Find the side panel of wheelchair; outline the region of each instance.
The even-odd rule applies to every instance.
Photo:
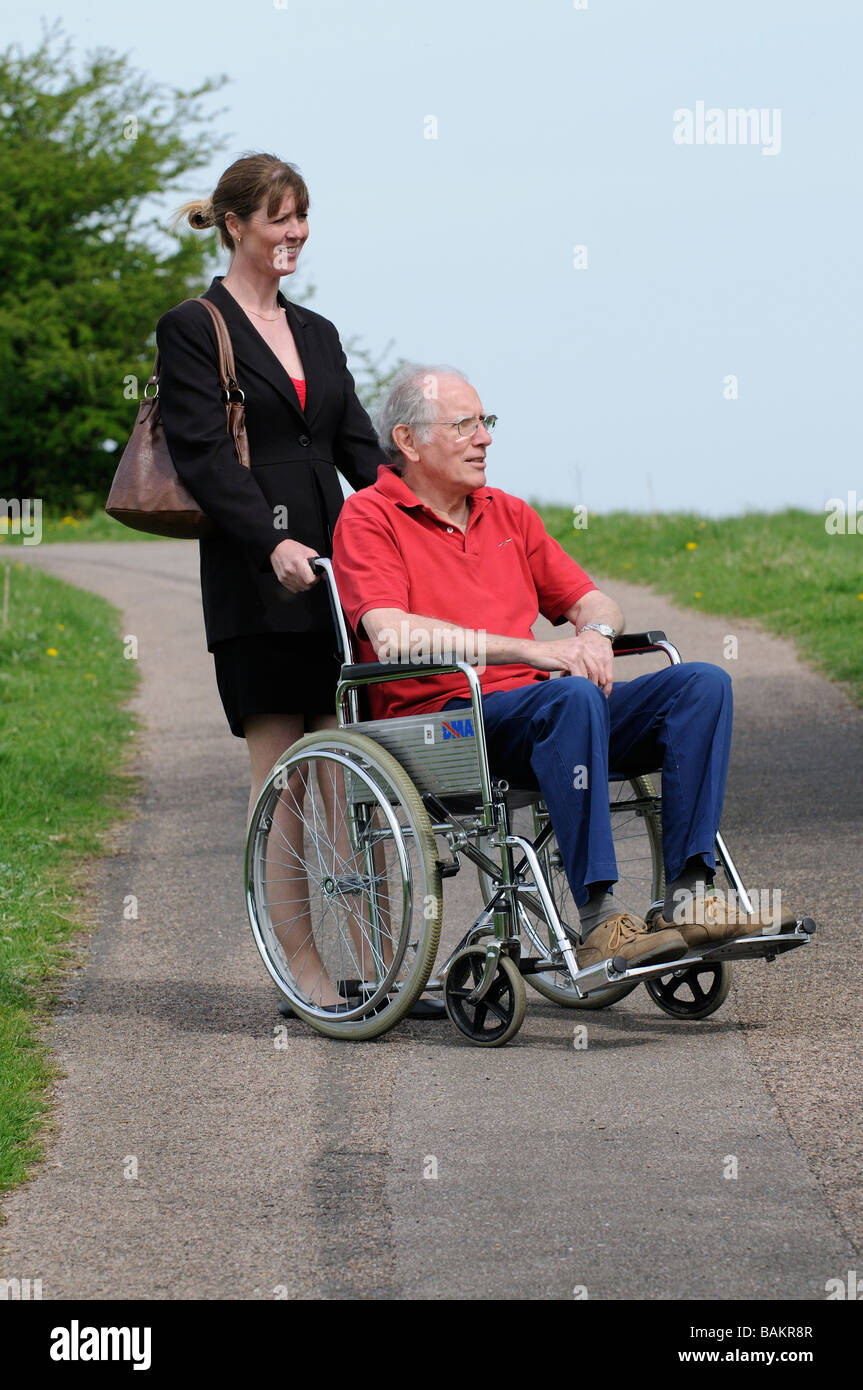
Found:
[[[643,982],[655,1003],[672,1018],[697,1021],[712,1014],[728,996],[732,959],[774,956],[808,941],[815,926],[807,919],[779,935],[738,938],[710,951],[692,952],[670,965],[618,969],[619,960],[579,971],[575,956],[579,921],[550,820],[537,788],[512,789],[489,775],[477,677],[469,668],[456,662],[473,694],[472,707],[389,720],[358,720],[352,693],[370,679],[386,679],[412,668],[344,667],[339,696],[340,729],[307,735],[285,752],[269,775],[250,820],[246,857],[246,902],[256,943],[272,978],[299,1016],[330,1037],[361,1040],[382,1034],[406,1015],[424,990],[442,992],[449,1018],[477,1046],[500,1046],[515,1035],[525,1015],[525,982],[563,1008],[596,1009],[615,1003]],[[660,907],[664,896],[660,780],[646,776],[611,783],[608,792],[621,899],[645,917]],[[442,880],[459,872],[465,856],[476,866],[484,907],[434,975],[442,922]],[[672,661],[681,659],[660,632],[617,642],[619,650],[663,650]],[[731,884],[748,899],[722,838],[716,849]]]

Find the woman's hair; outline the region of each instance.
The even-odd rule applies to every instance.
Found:
[[[190,201],[175,211],[172,225],[176,226],[185,218],[196,231],[217,226],[222,244],[227,250],[234,250],[234,242],[225,225],[226,214],[232,212],[245,221],[266,202],[266,216],[273,216],[278,210],[286,191],[294,192],[297,213],[304,215],[308,212],[309,194],[304,180],[296,167],[268,153],[250,153],[239,158],[223,173],[213,193],[209,198]]]
[[[387,396],[374,414],[374,423],[382,448],[386,454],[391,467],[400,472],[404,457],[392,437],[392,431],[398,425],[408,426],[420,442],[428,442],[433,428],[438,422],[439,415],[437,407],[437,383],[440,378],[455,377],[467,382],[467,377],[459,370],[450,366],[413,364],[403,365],[394,377]]]

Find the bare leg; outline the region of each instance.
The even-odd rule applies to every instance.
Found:
[[[251,786],[247,820],[247,825],[259,795],[269,772],[281,754],[305,733],[305,722],[303,715],[251,715],[245,720],[244,731],[250,760]]]
[[[328,832],[337,855],[349,873],[367,873],[367,864],[352,849],[349,838],[344,779],[340,770],[331,776],[319,765],[318,785],[325,810]],[[378,891],[380,938],[378,964],[388,968],[393,959],[390,895],[384,844],[376,844],[373,850],[373,863]],[[371,933],[369,921],[361,907],[350,907],[349,926],[356,957],[356,968],[363,980],[373,980],[377,974],[370,945]],[[337,728],[335,716],[320,716],[310,719],[310,726],[316,731]]]
[[[279,883],[271,898],[279,903],[279,914],[284,916],[284,926],[273,923],[299,989],[312,1001],[321,1005],[340,1003],[340,996],[325,971],[315,941],[308,907],[309,885],[304,868],[304,823],[301,813],[308,786],[309,768],[306,764],[292,776],[274,808],[267,873]],[[251,763],[251,792],[249,806],[249,819],[267,775],[279,756],[303,735],[305,721],[302,715],[257,715],[247,718],[244,728]]]

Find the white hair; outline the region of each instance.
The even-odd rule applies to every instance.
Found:
[[[393,430],[399,424],[410,428],[420,443],[429,442],[432,430],[440,417],[437,405],[439,380],[443,378],[457,378],[467,383],[468,379],[462,371],[451,366],[410,363],[400,368],[394,378],[388,395],[375,412],[374,421],[381,445],[392,467],[399,467],[403,459],[402,452],[393,440]]]

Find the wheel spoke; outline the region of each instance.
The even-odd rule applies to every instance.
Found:
[[[486,996],[483,1002],[487,1005],[488,1011],[494,1014],[502,1023],[507,1023],[511,1014],[511,1009],[508,1009],[502,1004],[501,999],[504,989],[508,987],[508,983],[504,980],[499,988],[492,988]]]

